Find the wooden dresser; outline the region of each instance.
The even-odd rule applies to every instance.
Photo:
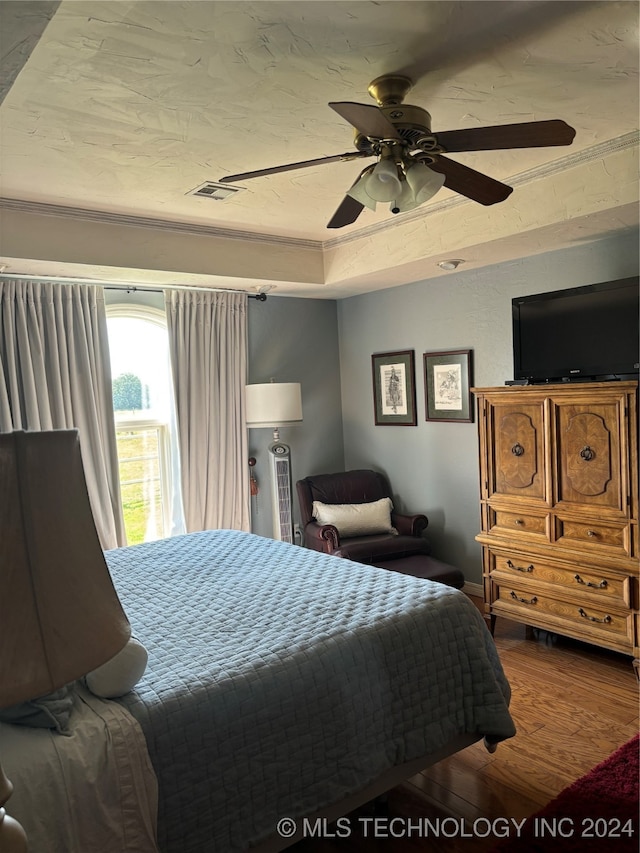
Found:
[[[638,568],[638,459],[637,382],[615,382],[476,388],[480,453],[481,533],[475,538],[482,544],[485,611],[492,633],[497,615],[634,656],[637,667],[640,639]]]

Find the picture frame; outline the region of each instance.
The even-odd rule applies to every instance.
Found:
[[[413,350],[378,353],[372,355],[372,370],[374,405],[374,425],[417,426],[415,374],[415,354]]]
[[[472,349],[438,352],[427,352],[423,353],[424,365],[425,395],[425,420],[430,421],[473,423],[474,413],[471,390],[472,380]]]

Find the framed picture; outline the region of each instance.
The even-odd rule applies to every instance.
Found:
[[[434,352],[424,353],[426,421],[464,422],[473,422],[473,411],[472,398],[470,390],[472,382],[472,350],[458,350],[456,351]]]
[[[417,426],[414,351],[406,351],[372,354],[372,363],[375,425],[400,425]]]

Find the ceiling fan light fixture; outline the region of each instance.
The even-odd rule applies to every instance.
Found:
[[[413,191],[405,179],[401,183],[401,193],[391,202],[390,207],[391,212],[395,214],[407,212],[417,207],[418,203],[415,198]]]
[[[370,198],[378,202],[392,202],[401,191],[402,187],[401,182],[398,176],[398,169],[395,162],[392,158],[387,157],[381,159],[373,169],[371,173],[365,180],[365,189]]]
[[[419,162],[410,166],[406,172],[407,182],[413,192],[417,204],[419,205],[425,202],[431,198],[442,188],[445,179],[445,175],[441,173],[435,172],[423,163]]]
[[[368,208],[374,211],[376,210],[376,202],[367,192],[366,182],[370,172],[367,172],[348,190],[346,194]]]

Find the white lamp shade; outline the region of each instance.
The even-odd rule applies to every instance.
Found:
[[[127,644],[131,629],[114,587],[97,534],[89,501],[81,458],[79,436],[76,430],[18,431],[0,435],[0,469],[3,473],[0,494],[0,564],[2,576],[2,593],[0,597],[0,634],[2,641],[0,660],[0,708],[4,708],[51,692],[99,667],[118,653]]]
[[[266,383],[246,385],[246,416],[247,426],[253,428],[267,427],[272,428],[294,424],[302,422],[301,383]]]
[[[407,182],[413,192],[415,200],[419,206],[432,197],[440,190],[444,183],[445,177],[442,173],[435,172],[423,163],[416,163],[408,169],[406,174]]]
[[[374,201],[387,202],[392,201],[401,190],[401,183],[398,177],[398,172],[396,164],[392,159],[386,158],[380,160],[371,173],[366,179],[365,186],[366,192]]]

